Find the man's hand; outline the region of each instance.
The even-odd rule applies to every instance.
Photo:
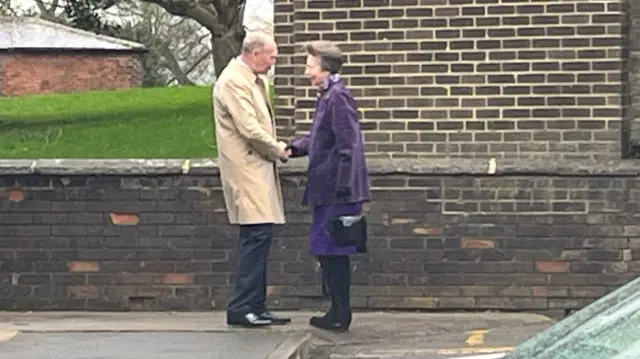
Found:
[[[281,142],[280,143],[282,147],[282,150],[279,157],[281,162],[284,163],[288,162],[288,160],[292,153],[290,148],[285,144]]]

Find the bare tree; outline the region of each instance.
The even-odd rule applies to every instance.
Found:
[[[214,67],[217,77],[230,60],[239,53],[241,43],[245,33],[245,29],[243,23],[245,4],[246,0],[144,0],[159,5],[171,14],[192,19],[201,25],[210,32]]]
[[[11,0],[0,0],[0,16],[17,16],[17,15],[12,5]]]
[[[124,0],[108,11],[108,16],[123,19],[130,16],[129,24],[123,27],[123,32],[128,39],[144,43],[147,47],[157,58],[155,62],[153,71],[157,71],[159,76],[163,78],[163,85],[192,85],[200,83],[210,83],[213,76],[211,62],[212,51],[210,42],[211,34],[198,23],[191,19],[171,15],[158,5],[134,0]]]
[[[38,10],[39,17],[45,20],[60,23],[66,23],[66,17],[64,13],[64,4],[59,1],[61,0],[49,0],[51,1],[43,0],[34,0]]]

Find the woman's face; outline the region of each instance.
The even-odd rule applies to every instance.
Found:
[[[305,75],[311,82],[311,84],[317,87],[322,87],[324,84],[326,79],[329,75],[329,71],[323,71],[321,68],[321,62],[319,57],[315,57],[311,55],[307,56],[305,71]]]

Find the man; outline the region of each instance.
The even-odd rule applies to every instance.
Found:
[[[266,297],[267,261],[273,234],[274,224],[285,224],[283,203],[279,178],[276,166],[278,160],[286,161],[289,154],[285,143],[276,140],[274,116],[266,88],[265,75],[275,63],[278,52],[274,39],[268,34],[258,32],[247,35],[243,42],[241,55],[231,60],[216,82],[213,93],[215,126],[219,156],[218,161],[226,207],[230,223],[240,225],[234,288],[227,309],[227,324],[252,327],[291,322],[289,318],[276,317],[266,309]]]

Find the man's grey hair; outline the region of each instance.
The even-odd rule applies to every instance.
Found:
[[[332,74],[338,73],[341,69],[344,62],[344,57],[339,47],[330,41],[319,40],[306,43],[304,46],[304,50],[310,55],[319,58],[322,70],[327,71]]]
[[[269,33],[261,31],[256,31],[247,33],[242,43],[242,49],[241,49],[243,53],[250,53],[256,50],[262,50],[266,44],[274,42],[273,37]]]

